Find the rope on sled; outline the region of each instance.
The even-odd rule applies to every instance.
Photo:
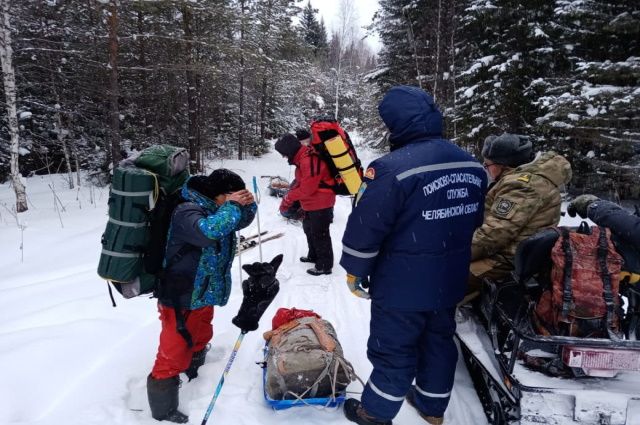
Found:
[[[335,353],[329,353],[327,364],[324,370],[319,375],[317,379],[302,393],[298,394],[288,390],[285,395],[291,395],[304,404],[308,406],[311,406],[319,410],[322,410],[328,407],[330,403],[334,402],[337,398],[336,393],[336,386],[338,383],[338,378],[337,378],[340,367],[345,371],[350,383],[357,380],[361,383],[364,388],[365,384],[364,381],[356,374],[352,364],[342,356]],[[321,381],[328,376],[329,376],[332,392],[324,406],[320,407],[308,403],[303,397],[311,391],[312,398],[313,398]],[[334,359],[335,360],[332,374],[329,370]]]

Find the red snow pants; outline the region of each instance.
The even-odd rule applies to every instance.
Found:
[[[212,322],[214,313],[213,305],[193,310],[183,310],[186,327],[192,337],[193,345],[190,349],[185,340],[177,331],[176,316],[173,308],[158,304],[161,326],[160,341],[155,363],[151,373],[154,379],[165,379],[178,375],[189,367],[194,352],[202,351],[212,338],[213,334]]]

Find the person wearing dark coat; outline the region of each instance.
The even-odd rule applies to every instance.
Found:
[[[634,215],[615,203],[603,200],[593,195],[585,194],[579,196],[570,202],[567,208],[568,214],[573,217],[577,215],[583,218],[588,218],[597,225],[609,228],[612,233],[612,240],[618,252],[622,255],[624,262],[621,274],[621,283],[640,284],[640,216]]]
[[[179,399],[180,373],[185,372],[190,381],[197,376],[198,368],[204,363],[208,345],[213,335],[212,323],[215,305],[224,306],[229,299],[232,281],[230,272],[237,245],[235,232],[249,225],[255,217],[257,206],[251,193],[245,189],[242,178],[228,169],[216,169],[208,176],[194,176],[188,179],[181,190],[181,195],[184,201],[176,207],[172,215],[168,236],[164,267],[165,271],[157,292],[161,329],[158,351],[153,368],[147,379],[147,393],[153,419],[186,424],[188,417],[178,410]]]
[[[465,295],[473,232],[482,224],[487,177],[482,165],[470,155],[442,136],[442,116],[430,95],[418,87],[398,86],[389,90],[378,107],[380,115],[390,132],[390,153],[372,162],[366,171],[343,237],[343,250],[340,263],[347,272],[347,285],[355,296],[372,299],[371,318],[367,354],[374,367],[360,400],[346,400],[344,411],[347,419],[361,425],[391,424],[405,398],[429,424],[441,424],[451,395],[457,360],[457,349],[454,341],[456,305]]]
[[[309,268],[306,272],[314,276],[331,274],[334,260],[332,244],[329,228],[333,220],[333,208],[335,204],[336,195],[330,187],[333,182],[328,166],[318,156],[312,146],[303,146],[294,134],[285,134],[275,143],[275,150],[288,159],[289,164],[295,165],[295,178],[290,190],[283,198],[280,205],[280,211],[286,218],[295,202],[299,202],[304,213],[303,228],[307,239],[308,249],[307,255],[300,258],[300,262],[314,263],[315,267]]]

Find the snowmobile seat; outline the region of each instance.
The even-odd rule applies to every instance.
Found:
[[[556,242],[559,237],[559,233],[553,229],[544,229],[521,242],[517,248],[514,260],[515,266],[513,274],[515,280],[525,287],[525,290],[532,295],[540,293],[543,288],[550,286],[550,281],[548,275],[551,268],[551,251]]]

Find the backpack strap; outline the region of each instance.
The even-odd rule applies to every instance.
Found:
[[[603,295],[606,307],[606,316],[607,332],[612,339],[617,339],[617,337],[613,331],[614,323],[614,301],[612,291],[611,275],[607,267],[608,247],[608,241],[606,229],[603,227],[599,227],[599,236],[597,253],[600,269],[601,277],[603,284]]]
[[[311,163],[311,176],[315,176],[320,174],[321,166],[319,155],[314,152],[310,155]]]
[[[563,288],[562,307],[561,314],[564,321],[568,321],[568,316],[572,301],[572,282],[571,282],[573,263],[573,253],[571,247],[569,229],[562,227],[560,231],[562,239],[562,249],[565,256],[565,261],[563,273]]]
[[[193,345],[192,338],[186,326],[186,320],[180,306],[179,294],[174,290],[169,297],[173,305],[176,319],[176,331],[182,336],[190,349]],[[166,266],[162,270],[157,279],[160,281],[158,286],[164,284],[166,276],[166,270],[173,266],[185,256],[189,252],[195,249],[196,247],[189,244],[185,244],[178,250],[176,254],[169,259]]]

